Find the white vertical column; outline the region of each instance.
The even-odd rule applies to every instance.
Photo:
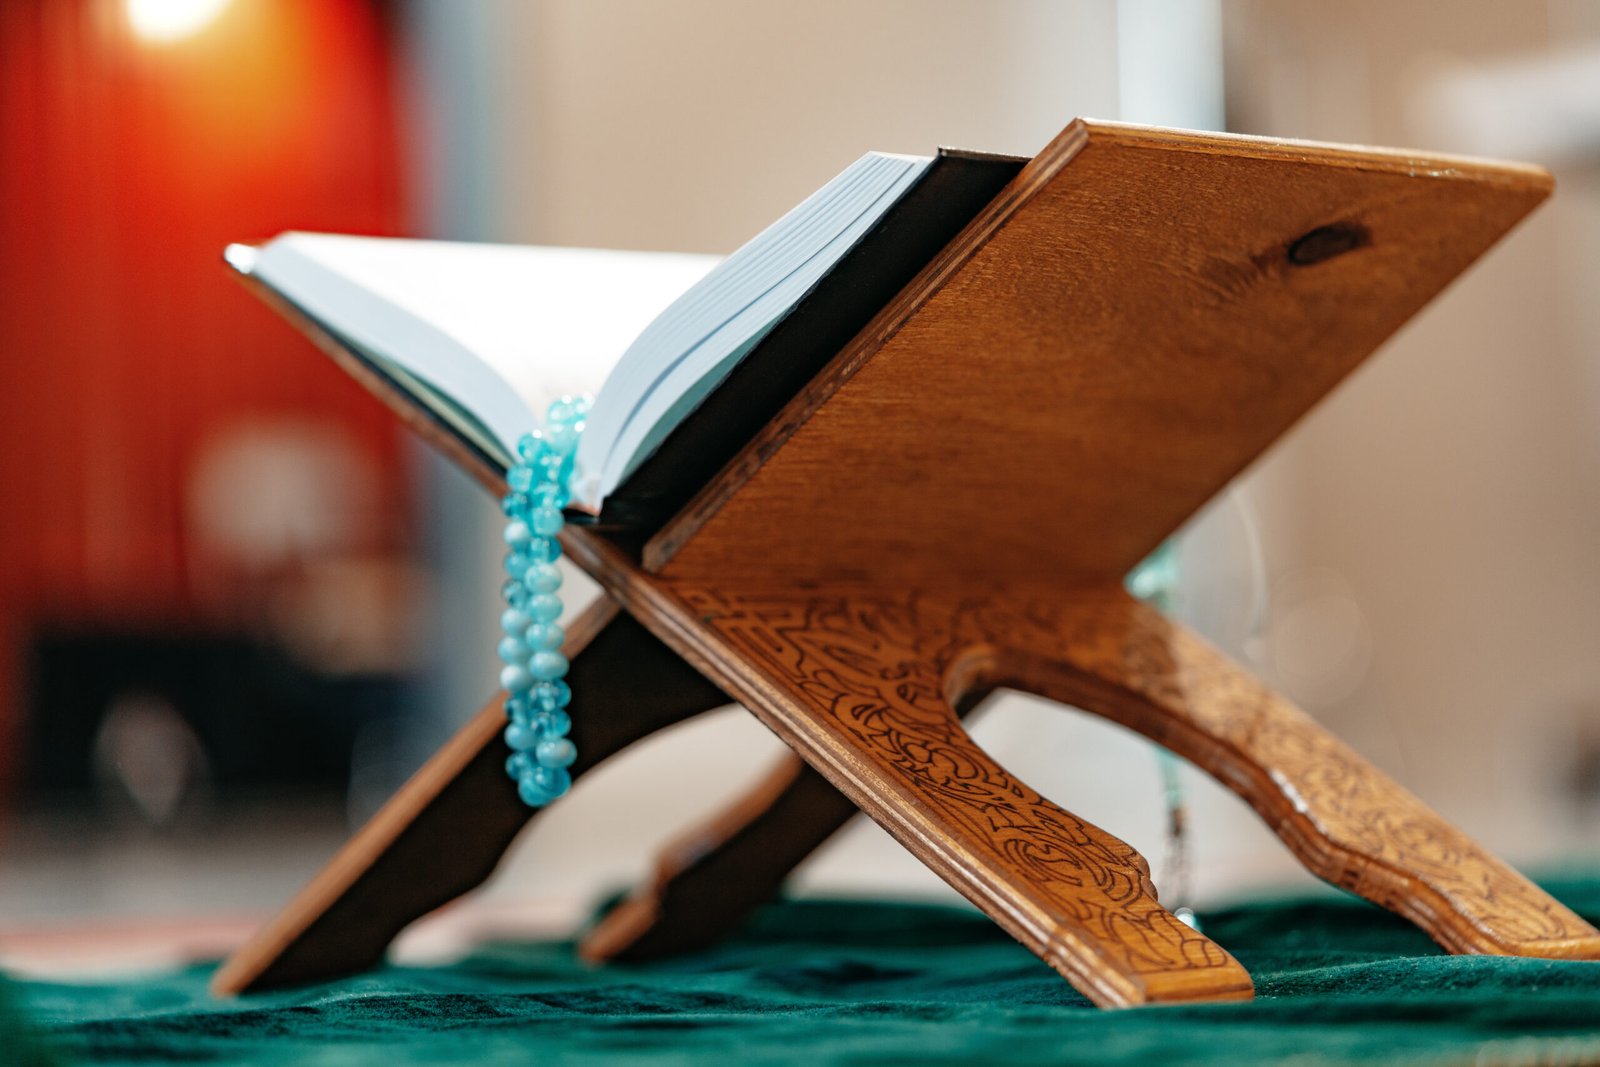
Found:
[[[1116,0],[1119,116],[1123,121],[1204,130],[1222,130],[1224,122],[1223,44],[1221,0]]]

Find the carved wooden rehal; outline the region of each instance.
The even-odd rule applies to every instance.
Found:
[[[567,553],[600,581],[608,597],[571,644],[581,772],[644,733],[734,698],[769,725],[798,755],[716,820],[667,849],[655,878],[591,932],[582,949],[591,958],[641,958],[709,943],[770,894],[788,871],[858,807],[1099,1005],[1248,997],[1251,980],[1230,954],[1161,907],[1145,861],[1128,845],[1043,798],[971,742],[960,716],[998,685],[1040,693],[1127,725],[1186,757],[1244,797],[1312,872],[1410,918],[1451,951],[1600,959],[1600,933],[1495,858],[1298,711],[1192,635],[1121,592],[1119,579],[1547,194],[1551,180],[1536,168],[1078,121],[1069,126],[673,520],[641,542],[636,531],[568,530]],[[499,767],[498,712],[493,704],[413,779],[305,892],[218,972],[217,989],[235,992],[330,976],[373,964],[404,924],[480,882],[527,818]],[[408,402],[321,335],[325,348],[415,422]],[[499,476],[423,423],[420,427],[497,492]]]

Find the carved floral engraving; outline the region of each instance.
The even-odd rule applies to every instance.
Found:
[[[1586,923],[1490,854],[1299,711],[1198,639],[1118,592],[1053,605],[1011,595],[968,601],[867,591],[718,595],[697,587],[678,590],[696,616],[801,706],[873,771],[915,795],[919,811],[989,873],[1029,899],[1099,955],[1130,973],[1238,967],[1229,956],[1158,907],[1146,862],[1129,845],[1058,807],[1006,772],[971,741],[952,710],[952,678],[1009,685],[1075,704],[1160,740],[1242,793],[1314,873],[1407,916],[1452,950],[1588,957],[1600,955],[1600,936]]]
[[[1243,978],[1243,971],[1221,948],[1159,907],[1144,859],[1127,844],[1053,804],[1005,771],[970,740],[943,691],[946,665],[973,646],[971,625],[979,616],[912,597],[902,602],[849,596],[798,598],[725,598],[694,590],[685,595],[693,612],[810,711],[824,728],[841,734],[872,770],[911,791],[934,828],[952,831],[953,843],[995,878],[1030,898],[1080,949],[1129,974],[1218,969]]]

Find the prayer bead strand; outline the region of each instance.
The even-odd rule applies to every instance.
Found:
[[[589,404],[587,398],[565,397],[549,406],[544,429],[526,435],[518,442],[516,459],[506,474],[509,490],[501,505],[508,520],[505,530],[507,578],[501,590],[507,605],[500,618],[503,635],[498,648],[507,720],[504,738],[511,751],[506,766],[524,803],[538,809],[568,791],[577,751],[569,737],[571,691],[564,679],[570,665],[561,650],[566,635],[558,620],[562,613],[559,535],[577,441],[583,429]]]

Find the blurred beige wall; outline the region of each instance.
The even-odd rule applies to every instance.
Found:
[[[1518,96],[1512,81],[1496,96],[1529,147],[1551,146],[1532,157],[1557,173],[1557,195],[1420,316],[1280,445],[1254,480],[1273,583],[1273,623],[1264,646],[1264,666],[1284,690],[1420,794],[1507,854],[1535,862],[1600,853],[1600,812],[1573,788],[1600,739],[1600,329],[1594,299],[1600,288],[1600,142],[1584,158],[1565,151],[1552,100]],[[1490,74],[1514,62],[1534,67],[1582,49],[1593,65],[1579,90],[1600,94],[1600,5],[1459,0],[1448,3],[1230,1],[1227,5],[1229,123],[1241,131],[1488,155],[1510,141],[1447,109],[1450,78]]]
[[[515,238],[545,243],[728,252],[868,150],[926,154],[941,145],[1032,155],[1076,113],[1110,114],[1116,106],[1113,3],[1058,4],[1042,0],[999,4],[954,0],[820,0],[799,4],[718,0],[561,2],[513,5],[508,38],[529,45],[510,85],[517,139],[508,223]]]

